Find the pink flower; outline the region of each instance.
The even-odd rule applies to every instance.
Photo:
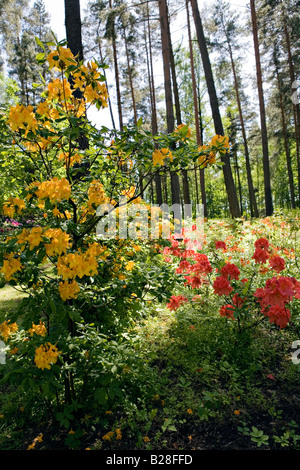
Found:
[[[232,291],[233,289],[228,280],[226,279],[222,276],[218,276],[213,283],[214,293],[220,296],[223,295],[229,295]]]

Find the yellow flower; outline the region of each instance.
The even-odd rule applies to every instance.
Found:
[[[234,410],[234,414],[236,415],[240,415],[240,411],[238,410]]]
[[[18,104],[17,106],[11,107],[9,112],[8,123],[10,127],[13,131],[17,131],[21,129],[25,129],[25,138],[29,131],[35,133],[38,127],[38,123],[34,114],[32,106],[26,106]]]
[[[59,286],[59,290],[61,298],[65,301],[65,300],[73,298],[77,298],[77,296],[80,291],[80,289],[78,283],[74,280],[70,281],[72,282],[65,281],[60,283]]]
[[[165,163],[165,159],[168,158],[171,160],[169,161],[173,161],[173,156],[171,151],[167,148],[162,148],[161,150],[155,149],[156,150],[152,153],[153,165],[153,166],[160,165],[164,165]]]
[[[38,188],[35,192],[39,200],[47,199],[48,197],[51,202],[58,202],[69,199],[71,195],[71,186],[66,178],[59,179],[58,177],[55,177],[50,180],[44,181],[41,183],[37,183]]]
[[[59,229],[57,229],[50,228],[45,231],[44,236],[50,239],[50,243],[45,244],[45,247],[47,255],[52,256],[57,254],[59,255],[66,252],[67,250],[70,246],[70,235],[65,232],[58,228]]]
[[[18,328],[17,323],[14,323],[10,324],[10,320],[6,321],[4,321],[4,322],[0,324],[0,335],[3,337],[4,341],[8,341],[7,340],[14,332],[18,330]]]
[[[134,261],[129,261],[125,267],[126,270],[129,271],[133,270],[133,269],[135,265]]]
[[[60,351],[58,351],[57,347],[48,342],[49,343],[43,344],[40,347],[36,348],[34,361],[37,367],[43,370],[46,368],[46,369],[50,369],[52,364],[56,363],[59,355],[60,355]]]
[[[122,438],[121,428],[120,430],[119,428],[115,430],[116,434],[116,438],[117,440],[121,440]]]
[[[150,440],[148,436],[144,436],[143,438],[144,442],[150,442]]]
[[[37,325],[36,326],[33,322],[32,325],[32,329],[31,327],[28,331],[31,336],[35,333],[38,335],[45,337],[47,333],[47,330],[43,322],[39,321],[41,322]]]
[[[65,103],[66,101],[71,99],[72,95],[72,92],[70,84],[65,78],[62,81],[58,78],[53,80],[48,84],[48,98],[49,100],[60,101],[61,103]]]
[[[4,215],[5,215],[12,218],[14,215],[17,210],[17,213],[21,214],[22,210],[25,209],[25,201],[22,199],[18,198],[10,197],[6,203],[4,203],[3,207],[3,211]]]
[[[102,437],[103,440],[107,440],[110,441],[114,434],[111,430],[110,432],[109,432]]]
[[[190,409],[187,409],[187,413],[192,414],[193,413],[192,409],[188,408]]]
[[[49,69],[56,68],[54,69],[60,70],[64,69],[67,66],[73,63],[76,64],[74,56],[69,48],[62,47],[58,47],[57,49],[53,51],[48,54],[47,58],[49,65]]]
[[[6,281],[10,281],[10,280],[14,279],[13,276],[16,272],[21,271],[23,266],[22,265],[19,258],[14,258],[13,255],[8,255],[7,259],[4,260],[2,268],[0,269],[0,273],[3,273]]]

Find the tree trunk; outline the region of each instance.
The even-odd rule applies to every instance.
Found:
[[[299,203],[300,207],[300,105],[297,106],[293,101],[293,112],[295,132],[296,150],[297,163],[298,175],[298,185]],[[286,42],[288,56],[289,72],[290,77],[291,87],[292,88],[296,79],[295,74],[293,61],[291,49],[290,37],[287,25],[287,23],[283,3],[282,4],[282,12],[284,28],[284,31]]]
[[[120,88],[119,75],[118,60],[117,53],[116,40],[115,27],[113,23],[111,34],[112,45],[113,51],[114,66],[115,76],[116,90],[117,98],[117,102],[119,121],[119,125],[120,131],[123,131],[123,116],[122,105]],[[109,0],[109,7],[112,11],[112,0]]]
[[[283,96],[281,81],[278,64],[277,53],[276,49],[274,49],[274,61],[277,81],[278,89],[280,104],[281,115],[282,127],[284,143],[286,160],[288,173],[289,186],[290,194],[291,208],[294,209],[296,208],[294,187],[293,174],[291,160],[290,149],[289,147],[288,136],[286,120],[284,107]]]
[[[65,17],[66,37],[68,45],[74,56],[77,56],[78,60],[81,61],[83,60],[83,50],[82,39],[81,24],[80,1],[78,0],[64,0],[65,8]]]
[[[168,134],[174,132],[174,126],[175,122],[174,117],[172,90],[170,67],[171,62],[168,32],[168,16],[166,0],[158,0],[160,23],[161,32],[162,54],[163,60],[164,80],[165,96],[166,108],[167,130]],[[180,193],[179,178],[177,173],[171,170],[171,186],[172,204],[180,204]]]
[[[262,75],[260,57],[258,37],[257,20],[255,6],[255,0],[250,0],[252,24],[254,46],[255,52],[256,68],[257,84],[259,100],[261,131],[262,144],[263,158],[264,180],[265,204],[266,216],[272,215],[273,211],[273,205],[271,189],[270,177],[269,160],[268,139],[266,121],[266,116],[265,109],[263,88],[262,83]]]
[[[240,122],[244,146],[246,166],[247,179],[248,187],[251,216],[258,218],[259,216],[252,178],[250,161],[248,144],[246,134],[245,126],[240,97],[238,81],[236,71],[235,65],[231,48],[228,38],[227,39],[228,45],[231,63],[232,70],[234,79],[234,85],[237,102],[239,114],[239,118]]]
[[[126,28],[127,27],[123,26],[124,40],[125,44],[125,48],[127,64],[128,75],[129,79],[129,83],[132,101],[134,120],[135,125],[137,125],[137,120],[138,122],[137,116],[136,103],[133,84],[132,73],[130,62],[129,52],[128,47],[128,43],[126,33]]]
[[[197,91],[195,71],[194,62],[194,56],[192,42],[190,22],[189,7],[188,0],[186,0],[186,11],[187,17],[188,35],[189,43],[190,61],[191,69],[192,85],[193,93],[194,113],[195,121],[196,137],[197,145],[199,146],[203,145],[201,134],[199,114],[198,98]],[[206,197],[205,184],[204,169],[200,169],[200,181],[201,201],[202,201],[204,217],[207,217],[207,208]],[[197,173],[195,169],[196,189],[198,193],[198,189]],[[198,194],[197,195],[197,205],[198,203]]]
[[[68,46],[71,51],[78,61],[83,61],[83,50],[82,39],[81,24],[80,1],[78,0],[65,0],[65,19],[66,37]],[[84,150],[89,147],[89,143],[87,138],[84,133],[80,133],[78,140],[78,144],[80,149]],[[74,96],[79,99],[83,98],[82,97],[82,93],[79,89],[75,89]],[[72,78],[70,75],[69,80],[72,87]]]
[[[151,107],[151,124],[152,134],[156,135],[158,131],[157,118],[156,97],[155,92],[155,88],[153,68],[152,44],[151,35],[150,20],[149,5],[149,1],[147,1],[147,35],[145,31],[145,42],[147,57],[147,63],[149,80],[149,84]],[[160,207],[163,203],[162,182],[161,174],[157,173],[154,179],[155,183],[156,202]],[[149,46],[147,50],[147,36]]]
[[[211,65],[201,19],[198,7],[197,0],[190,0],[192,8],[197,37],[207,86],[215,129],[216,134],[224,136],[224,131],[220,113],[218,100],[215,87]],[[224,178],[228,201],[229,203],[230,213],[233,218],[241,217],[239,203],[230,165],[229,155],[228,154],[224,157],[222,157]]]

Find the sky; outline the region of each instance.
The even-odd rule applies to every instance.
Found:
[[[64,0],[44,0],[46,10],[47,10],[50,15],[51,23],[51,28],[58,40],[66,39],[64,11]],[[109,127],[111,124],[110,114],[108,109],[98,111],[95,109],[90,109],[88,115],[93,124],[99,125],[103,124]],[[187,28],[176,23],[173,27],[173,30],[171,24],[172,38],[175,44],[177,39],[179,41],[187,37]],[[244,15],[249,4],[249,0],[228,0],[236,11]],[[254,53],[250,46],[245,52],[249,57],[248,63],[250,68],[253,67]],[[82,20],[84,16],[84,10],[87,8],[88,0],[80,0]],[[200,10],[204,3],[209,5],[210,1],[206,1],[198,0]],[[162,80],[162,75],[157,78]],[[185,21],[185,15],[184,17],[184,23]]]

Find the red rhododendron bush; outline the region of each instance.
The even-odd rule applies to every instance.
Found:
[[[213,295],[218,297],[220,305],[218,311],[221,316],[236,322],[238,330],[254,325],[266,318],[273,324],[281,329],[286,327],[291,319],[291,306],[296,299],[300,299],[300,283],[297,276],[295,248],[287,249],[285,234],[289,231],[289,226],[276,227],[271,220],[265,219],[265,229],[257,232],[251,229],[251,223],[244,222],[241,239],[237,239],[235,234],[224,237],[226,230],[226,225],[221,222],[222,229],[222,239],[215,238],[215,228],[211,227],[209,222],[204,223],[202,240],[198,240],[197,248],[186,247],[194,242],[193,231],[195,227],[187,233],[183,227],[180,239],[177,235],[170,236],[170,245],[162,249],[165,261],[176,266],[176,272],[180,277],[184,294],[172,295],[167,306],[171,311],[176,310],[184,304],[193,303],[195,296],[195,291],[203,297]],[[275,228],[280,233],[280,237],[277,241],[272,232],[268,227]],[[267,235],[261,237],[262,232]],[[280,243],[279,247],[276,242]]]

